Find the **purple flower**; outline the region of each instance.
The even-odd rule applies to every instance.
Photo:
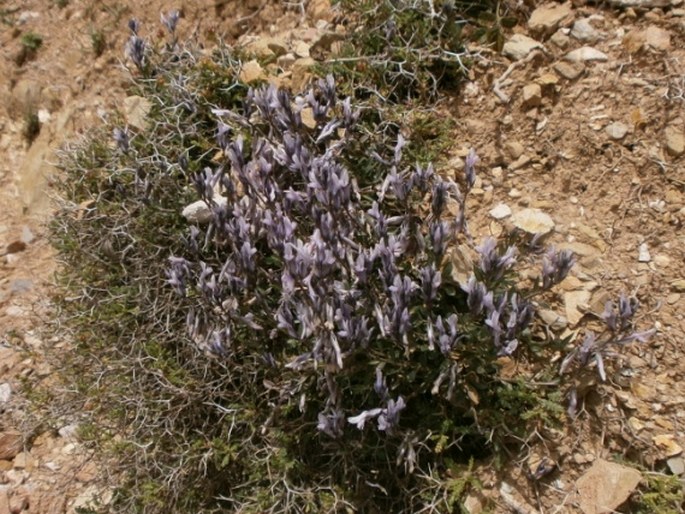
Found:
[[[515,264],[516,260],[517,250],[514,246],[509,246],[503,255],[499,255],[496,248],[497,244],[494,238],[487,237],[484,241],[477,249],[480,254],[480,270],[486,280],[497,281],[501,279],[504,275],[505,271]]]
[[[378,417],[378,429],[391,434],[399,425],[400,412],[406,407],[406,404],[403,397],[400,395],[396,401],[392,399],[388,401],[387,408],[383,409]]]
[[[126,54],[133,62],[137,66],[139,70],[143,70],[146,64],[146,45],[144,40],[139,37],[134,33],[128,40],[126,48]]]
[[[424,297],[424,301],[429,304],[435,300],[437,296],[438,290],[441,284],[441,274],[436,270],[435,264],[432,263],[424,268],[423,267],[420,274],[421,278],[421,289]]]
[[[345,418],[343,413],[339,409],[335,409],[329,412],[318,414],[318,420],[317,429],[334,439],[343,435],[343,427]]]
[[[140,28],[140,24],[138,20],[134,18],[133,18],[128,21],[128,27],[130,31],[131,31],[133,35],[137,35]]]
[[[171,10],[167,15],[161,14],[160,17],[161,22],[167,29],[172,35],[175,32],[178,21],[180,17],[180,12],[177,10]]]
[[[374,408],[374,409],[362,411],[361,413],[356,416],[350,417],[346,420],[350,423],[355,425],[359,430],[363,430],[366,422],[379,416],[384,410],[380,408]]]
[[[551,247],[543,258],[542,281],[542,289],[548,290],[555,285],[563,281],[574,264],[575,260],[573,253],[569,250],[564,250],[557,252],[555,248]]]
[[[118,148],[123,152],[127,153],[129,149],[129,139],[127,130],[125,128],[123,129],[116,127],[113,131],[113,136]]]

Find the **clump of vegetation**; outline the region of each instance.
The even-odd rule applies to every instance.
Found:
[[[338,57],[324,66],[326,70],[355,83],[363,91],[370,83],[375,93],[390,101],[401,101],[408,98],[435,99],[440,90],[456,90],[471,62],[471,58],[465,48],[467,42],[476,40],[502,48],[504,28],[515,26],[517,19],[507,15],[506,2],[483,0],[454,1],[380,0],[337,0],[337,4],[348,27],[349,36]]]
[[[34,109],[29,109],[24,117],[24,121],[23,136],[30,146],[40,133],[41,125],[38,115],[37,111]]]
[[[676,476],[671,476],[650,472],[645,472],[643,481],[637,491],[632,497],[630,502],[631,512],[638,514],[677,514],[682,512],[685,505],[685,494],[681,480]]]
[[[122,512],[343,512],[449,512],[457,509],[463,492],[478,485],[466,465],[474,459],[513,447],[533,429],[540,433],[563,416],[562,397],[569,394],[572,413],[579,401],[568,378],[595,367],[603,378],[606,349],[649,334],[630,334],[636,303],[626,299],[606,307],[604,332],[568,349],[565,341],[542,340],[534,334],[534,298],[547,296],[571,269],[575,258],[568,251],[540,251],[539,241],[517,236],[479,241],[468,230],[466,200],[476,180],[477,154],[470,152],[463,177],[450,181],[425,160],[433,151],[412,151],[399,126],[357,106],[351,95],[342,95],[330,75],[306,91],[293,93],[270,86],[249,88],[238,80],[239,64],[230,48],[220,47],[210,56],[175,41],[157,53],[140,38],[138,22],[131,22],[128,55],[140,70],[135,91],[152,101],[149,130],[133,131],[121,119],[64,153],[63,206],[53,225],[53,238],[62,260],[61,319],[72,329],[76,352],[66,360],[65,370],[98,425],[94,442],[115,451],[124,477],[112,509]],[[457,278],[449,252],[457,245],[470,247],[478,257],[467,280]],[[521,282],[516,271],[522,257],[541,262],[539,278],[532,282]],[[439,128],[417,115],[415,133],[426,135]],[[561,371],[551,363],[550,352],[565,352]],[[518,375],[504,376],[502,366],[515,359]],[[167,17],[165,24],[173,35],[177,19]]]
[[[107,44],[106,38],[104,32],[98,29],[93,29],[90,34],[91,44],[91,48],[94,56],[97,57],[101,56],[104,52],[106,48]]]
[[[23,65],[27,61],[32,59],[36,56],[38,49],[43,45],[43,37],[33,32],[27,32],[21,36],[21,48],[15,59],[16,64],[19,66]]]

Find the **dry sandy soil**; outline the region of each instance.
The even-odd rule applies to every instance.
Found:
[[[685,362],[683,358],[685,277],[685,4],[675,0],[660,8],[632,9],[587,5],[582,1],[561,5],[514,29],[508,39],[519,33],[535,39],[541,46],[502,54],[475,46],[471,49],[480,56],[462,92],[437,106],[457,121],[448,169],[457,174],[470,147],[476,148],[480,157],[479,180],[471,200],[471,231],[478,236],[502,233],[522,209],[538,209],[551,216],[554,226],[553,243],[577,252],[579,263],[562,285],[556,303],[544,307],[549,328],[562,336],[592,326],[607,300],[625,291],[641,301],[639,327],[659,329],[649,343],[627,347],[612,366],[608,381],[585,399],[586,413],[546,442],[531,436],[528,452],[501,474],[477,470],[484,485],[483,495],[469,497],[468,511],[478,513],[478,503],[487,501],[498,512],[601,512],[590,505],[619,500],[602,498],[603,480],[615,479],[627,496],[636,487],[635,475],[623,467],[602,467],[591,488],[582,476],[608,460],[630,462],[650,472],[683,475],[685,435]],[[122,56],[128,18],[137,17],[148,31],[157,30],[160,12],[176,6],[162,0],[144,2],[71,0],[62,9],[52,0],[0,0],[0,6],[0,246],[0,514],[25,512],[39,514],[70,512],[107,490],[95,484],[99,466],[75,435],[78,419],[61,419],[59,406],[46,413],[31,409],[30,390],[51,381],[51,369],[43,354],[47,347],[68,350],[68,340],[51,318],[49,301],[52,276],[56,265],[45,225],[50,216],[50,178],[55,176],[56,149],[105,119],[123,100],[129,75]],[[179,36],[214,37],[287,33],[295,45],[298,34],[328,18],[324,2],[305,2],[285,8],[278,2],[248,1],[185,2]],[[21,35],[33,31],[45,39],[35,56],[20,65]],[[30,146],[23,136],[26,112],[38,112],[41,131]],[[542,457],[557,465],[544,480],[529,479]],[[90,37],[99,30],[106,42],[102,56],[94,56]],[[588,46],[574,63],[570,52]]]

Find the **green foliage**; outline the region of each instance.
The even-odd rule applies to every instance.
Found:
[[[631,512],[638,514],[678,514],[682,512],[685,507],[685,494],[681,480],[676,476],[670,476],[652,473],[644,473],[644,479],[638,491],[634,496],[631,502]]]
[[[34,109],[30,109],[26,114],[24,118],[24,122],[23,135],[28,144],[32,144],[39,134],[41,129],[40,121],[37,113]]]
[[[27,32],[21,36],[21,44],[27,51],[31,52],[35,52],[42,46],[43,40],[42,36],[32,32]]]
[[[91,44],[91,48],[93,53],[95,57],[101,56],[104,52],[107,46],[106,38],[103,31],[97,29],[93,29],[90,34]]]

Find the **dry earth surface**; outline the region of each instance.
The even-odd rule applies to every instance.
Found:
[[[555,303],[543,306],[541,314],[549,330],[562,336],[593,326],[606,301],[621,292],[637,295],[641,303],[639,327],[659,329],[649,343],[627,347],[611,366],[608,381],[585,396],[584,413],[549,440],[531,435],[522,454],[500,474],[483,465],[476,470],[485,487],[481,494],[468,497],[467,509],[474,514],[486,503],[496,512],[602,512],[619,507],[636,488],[643,473],[684,474],[682,447],[685,443],[684,324],[685,270],[685,6],[681,0],[671,0],[655,8],[623,8],[589,5],[582,1],[531,8],[530,19],[509,33],[503,55],[475,45],[470,49],[480,56],[460,94],[440,102],[436,109],[454,118],[456,125],[447,173],[459,173],[469,148],[476,148],[480,156],[478,183],[471,199],[470,231],[478,237],[500,234],[513,226],[547,225],[553,232],[551,241],[578,254],[579,262],[561,288]],[[32,407],[31,391],[56,383],[46,350],[70,351],[68,337],[54,321],[49,300],[53,273],[57,265],[46,236],[51,207],[49,183],[56,173],[56,150],[98,124],[124,103],[129,74],[123,55],[127,19],[137,17],[147,32],[157,30],[159,13],[178,6],[159,0],[145,2],[70,0],[64,8],[49,0],[9,0],[0,2],[0,196],[0,446],[0,514],[73,512],[97,495],[107,500],[107,489],[96,481],[102,466],[78,439],[78,419],[65,419],[58,403],[43,412]],[[248,1],[184,2],[179,36],[211,40],[219,35],[247,43],[256,51],[270,51],[262,42],[278,40],[286,52],[273,71],[245,68],[244,72],[296,88],[307,78],[308,53],[323,32],[334,30],[330,8],[325,1],[290,5]],[[31,31],[45,38],[34,58],[18,64],[21,35]],[[37,112],[42,128],[31,145],[23,137],[26,112]],[[105,37],[104,53],[95,57],[90,37],[97,30]],[[544,458],[552,472],[539,480],[529,478]]]

